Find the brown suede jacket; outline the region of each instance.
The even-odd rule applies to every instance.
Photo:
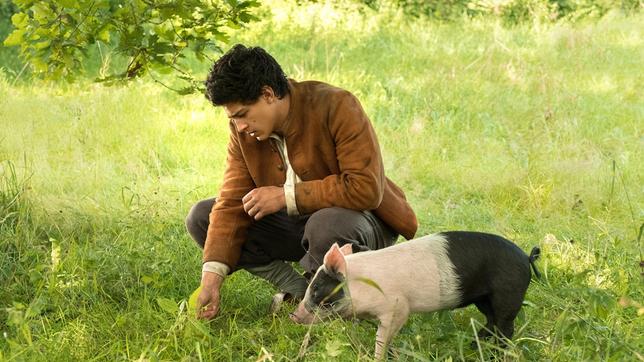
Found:
[[[401,189],[385,177],[381,153],[375,132],[359,101],[350,92],[316,81],[297,82],[289,80],[290,106],[287,118],[282,128],[287,147],[290,164],[303,182],[295,184],[295,196],[297,208],[300,214],[309,214],[321,209],[335,206],[355,210],[370,210],[393,229],[408,239],[413,238],[417,229],[417,220]],[[283,162],[272,139],[260,142],[245,133],[238,133],[232,121],[230,127],[231,131],[228,149],[227,164],[219,196],[211,212],[203,256],[203,261],[218,261],[234,268],[238,261],[248,228],[254,220],[243,210],[242,197],[255,188],[266,186],[284,186],[286,175]]]

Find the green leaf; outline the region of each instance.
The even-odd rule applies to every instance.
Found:
[[[78,9],[80,6],[77,0],[58,0],[58,2],[61,6],[65,8],[69,8]]]
[[[190,327],[185,329],[186,333],[186,337],[190,337],[197,334],[193,332],[198,332],[202,336],[208,337],[209,338],[213,338],[207,326],[206,326],[199,320],[193,319],[188,320],[190,321],[189,325]]]
[[[355,279],[375,288],[381,292],[384,296],[384,292],[383,291],[377,283],[371,279],[364,277],[359,277]]]
[[[17,28],[21,28],[25,27],[28,23],[29,18],[27,14],[23,13],[20,12],[15,14],[11,17],[11,21],[13,25]]]
[[[256,17],[248,13],[244,13],[246,12],[239,14],[239,19],[244,23],[248,23],[257,19]]]
[[[104,42],[105,43],[109,43],[110,39],[110,28],[106,26],[107,27],[103,27],[98,33],[96,37],[96,39]]]
[[[260,4],[256,1],[243,1],[238,5],[238,9],[244,9],[252,7],[258,7],[259,5]]]
[[[197,300],[202,288],[200,285],[198,288],[193,291],[189,298],[188,303],[188,310],[191,315],[195,315],[196,314],[197,304]]]
[[[42,24],[47,23],[49,18],[54,19],[56,16],[46,3],[38,2],[31,8],[33,12],[34,19],[38,21],[38,22]]]
[[[40,42],[38,42],[33,44],[33,47],[36,49],[40,50],[45,48],[49,46],[50,46],[51,42],[48,40]]]
[[[16,30],[15,30],[4,40],[3,44],[6,46],[15,46],[20,45],[23,41],[23,36],[26,30],[18,29]]]
[[[176,302],[174,300],[165,298],[157,298],[157,303],[161,308],[161,309],[170,314],[176,314],[178,311],[178,306]]]

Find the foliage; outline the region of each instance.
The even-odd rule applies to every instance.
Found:
[[[228,43],[226,28],[236,28],[255,20],[249,11],[259,4],[254,0],[137,0],[133,1],[119,0],[104,1],[92,0],[14,0],[20,11],[12,16],[11,20],[15,29],[4,41],[5,46],[20,46],[21,57],[31,65],[35,73],[51,79],[71,79],[79,75],[89,55],[88,49],[93,45],[97,45],[102,56],[102,66],[98,75],[101,81],[125,80],[139,77],[147,73],[158,76],[174,72],[179,78],[189,82],[189,86],[179,91],[184,94],[196,91],[199,83],[195,82],[188,67],[182,63],[190,53],[199,60],[207,59],[209,52],[220,51],[219,44]],[[111,51],[128,58],[122,69],[112,73],[110,67]]]
[[[11,25],[10,19],[12,15],[16,13],[17,9],[15,5],[10,1],[2,1],[0,4],[0,37],[4,38],[8,33],[10,29]]]
[[[12,31],[11,16],[18,10],[10,0],[0,0],[0,40],[4,39]],[[20,63],[17,49],[0,46],[0,69],[1,69],[8,73],[16,73],[22,66]]]
[[[451,19],[459,17],[465,13],[468,7],[469,0],[456,0],[440,1],[436,0],[432,1],[418,0],[392,0],[394,4],[402,9],[406,13],[413,16],[427,16],[439,19]]]
[[[449,0],[445,1],[437,0],[357,0],[370,7],[376,9],[387,5],[391,5],[402,10],[405,14],[415,17],[426,16],[434,19],[447,20],[455,20],[463,17],[482,16],[492,16],[500,18],[508,24],[516,24],[534,19],[553,21],[563,18],[575,20],[586,18],[600,18],[612,9],[619,9],[630,12],[639,10],[644,4],[639,0]]]
[[[394,342],[401,361],[448,360],[512,360],[543,361],[634,360],[644,351],[644,300],[637,233],[641,220],[644,153],[641,149],[644,74],[633,70],[644,68],[644,14],[627,17],[619,14],[591,22],[504,26],[496,19],[476,18],[447,24],[374,12],[334,13],[335,9],[318,3],[309,11],[290,2],[270,6],[281,18],[262,17],[251,29],[231,33],[233,41],[264,46],[294,79],[319,79],[356,93],[375,127],[383,153],[387,175],[402,187],[419,217],[419,236],[442,230],[466,229],[502,233],[526,250],[537,244],[543,249],[538,264],[544,278],[531,284],[525,305],[518,317],[513,345],[500,351],[484,343],[479,351],[470,349],[474,330],[484,320],[475,307],[411,317]],[[235,272],[224,284],[221,315],[209,324],[192,319],[185,302],[200,282],[201,253],[185,230],[184,219],[194,201],[215,195],[224,170],[229,129],[225,113],[198,95],[180,97],[145,79],[125,87],[103,88],[35,81],[12,85],[0,75],[0,164],[4,169],[0,186],[10,215],[0,234],[0,360],[48,361],[87,360],[255,361],[259,359],[317,361],[370,361],[376,329],[370,322],[335,321],[310,327],[295,325],[288,319],[289,307],[274,316],[266,313],[274,288],[244,272]]]

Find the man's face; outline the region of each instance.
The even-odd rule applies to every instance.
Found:
[[[269,138],[282,121],[278,118],[277,99],[270,87],[265,87],[258,100],[251,104],[245,104],[237,102],[228,103],[223,105],[224,110],[229,118],[233,121],[239,133],[245,133],[255,138],[259,141],[263,141]]]

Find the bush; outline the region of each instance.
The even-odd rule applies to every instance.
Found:
[[[507,24],[516,24],[536,19],[544,21],[554,21],[564,18],[571,20],[577,20],[585,18],[600,18],[610,10],[618,9],[628,13],[635,12],[642,8],[643,4],[640,0],[507,0],[503,1],[493,0],[428,0],[356,0],[369,7],[377,9],[387,4],[402,10],[405,14],[415,17],[427,17],[442,20],[454,20],[464,16],[495,16],[500,18]]]
[[[451,0],[439,1],[435,0],[431,1],[417,0],[392,0],[395,5],[403,10],[407,14],[418,17],[419,16],[426,16],[438,19],[453,19],[459,17],[467,12],[470,1],[466,0]]]

